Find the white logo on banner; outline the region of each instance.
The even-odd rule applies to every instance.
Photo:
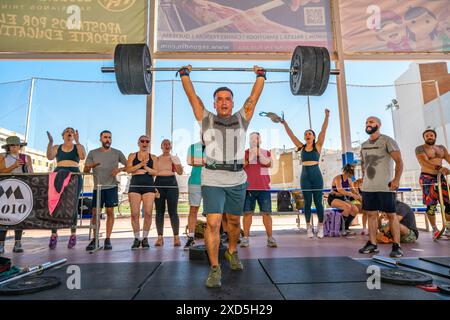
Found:
[[[7,225],[16,225],[26,219],[31,212],[33,207],[33,197],[31,189],[27,184],[20,180],[16,179],[6,179],[1,181],[0,182],[0,224]]]

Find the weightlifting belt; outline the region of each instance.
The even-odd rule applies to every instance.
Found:
[[[206,164],[205,167],[206,169],[215,170],[223,170],[227,171],[238,172],[243,170],[243,164],[239,164],[235,162],[236,163],[231,164],[225,163],[218,163]]]

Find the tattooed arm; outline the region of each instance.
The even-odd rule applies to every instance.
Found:
[[[264,87],[264,81],[265,81],[264,77],[259,76],[256,79],[250,95],[245,102],[243,107],[245,112],[245,118],[248,122],[252,119],[256,105],[258,101]],[[260,70],[263,68],[256,66],[254,66],[254,72],[257,73],[259,69]]]

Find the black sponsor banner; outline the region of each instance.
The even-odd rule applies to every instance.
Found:
[[[28,174],[26,175],[4,175],[0,176],[0,229],[36,229],[69,228],[73,225],[76,225],[77,215],[78,191],[78,180],[80,176],[72,174],[69,183],[65,188],[61,195],[59,202],[52,215],[50,215],[48,204],[48,197],[49,175],[35,174]]]

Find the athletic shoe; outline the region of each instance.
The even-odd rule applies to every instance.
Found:
[[[450,228],[448,227],[446,227],[446,230],[445,230],[443,235],[447,237],[450,237]]]
[[[106,238],[104,242],[104,246],[103,249],[106,250],[112,250],[112,246],[111,242],[109,238]]]
[[[144,249],[148,249],[150,248],[147,236],[146,238],[143,238],[141,244],[142,248]]]
[[[133,242],[133,244],[131,248],[132,250],[136,250],[139,249],[140,245],[141,245],[141,241],[137,238],[135,238]]]
[[[378,247],[370,242],[369,240],[364,247],[360,249],[359,248],[359,253],[363,254],[378,253],[379,251]]]
[[[16,240],[13,248],[13,252],[16,253],[23,253],[24,251],[22,247],[21,242],[19,239],[17,242]]]
[[[314,236],[313,230],[312,226],[311,226],[307,228],[307,237],[309,238],[313,238]]]
[[[242,270],[243,268],[243,266],[238,256],[237,250],[231,254],[230,254],[228,250],[226,250],[224,255],[225,259],[229,262],[231,270]]]
[[[50,241],[49,244],[49,248],[53,250],[56,249],[57,244],[57,240],[58,236],[56,235],[51,235]]]
[[[395,243],[393,243],[392,248],[392,250],[390,254],[390,257],[397,258],[399,258],[403,256],[403,253],[399,244]]]
[[[243,237],[241,243],[240,242],[240,247],[249,247],[249,238],[247,237]]]
[[[158,236],[157,240],[155,241],[154,246],[163,246],[164,244],[164,238],[162,236]]]
[[[320,240],[321,239],[324,237],[324,229],[323,224],[322,226],[318,226],[318,231],[317,236]]]
[[[351,230],[345,230],[344,234],[342,235],[347,236],[355,236],[356,234],[356,232]]]
[[[94,239],[93,238],[87,247],[86,246],[86,251],[91,251],[95,250],[96,244],[96,240]]]
[[[272,237],[268,237],[267,242],[267,246],[270,247],[274,248],[278,246],[277,245],[276,240]]]
[[[4,243],[0,243],[0,254],[3,254],[4,252]]]
[[[432,232],[432,237],[434,241],[439,235],[440,233],[440,231],[437,227],[433,227]]]
[[[206,287],[211,288],[220,288],[221,286],[221,269],[219,264],[218,266],[212,267],[210,267],[209,273],[205,283]]]
[[[189,237],[188,235],[187,239],[188,239],[184,247],[184,250],[189,250],[189,248],[193,246],[194,244],[195,246],[195,242],[193,237]]]
[[[77,239],[75,234],[72,234],[69,239],[68,246],[69,249],[72,249],[74,246],[75,248],[76,242]]]

